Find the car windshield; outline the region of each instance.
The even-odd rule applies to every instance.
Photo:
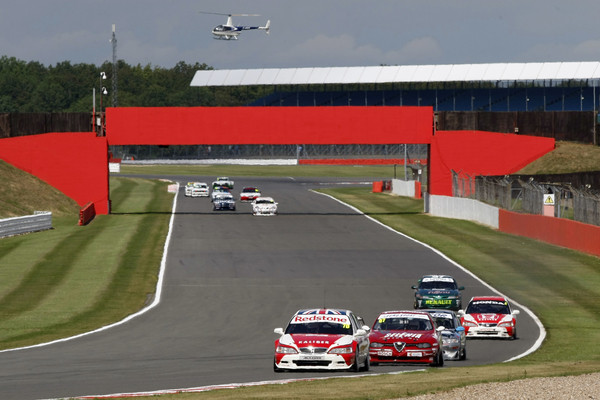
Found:
[[[287,334],[319,334],[342,335],[352,335],[352,327],[348,324],[344,324],[324,322],[312,322],[308,323],[297,323],[289,324],[285,332]]]
[[[381,316],[374,325],[373,330],[412,330],[419,331],[432,330],[433,328],[430,321],[428,319],[420,318],[386,318],[385,316]]]
[[[474,301],[469,304],[466,310],[466,314],[510,314],[510,310],[507,302],[497,301],[489,301]]]
[[[452,318],[438,317],[432,315],[434,321],[438,327],[442,326],[446,328],[447,329],[455,329],[454,323]]]
[[[457,290],[457,286],[455,282],[449,281],[435,281],[431,280],[429,281],[422,281],[419,286],[419,289],[429,289],[429,290],[433,289],[456,290]]]
[[[256,201],[257,204],[269,204],[274,203],[272,202],[274,201],[270,200],[261,199]]]

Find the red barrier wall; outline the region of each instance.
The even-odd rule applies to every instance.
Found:
[[[108,152],[106,138],[97,138],[94,132],[82,132],[80,133],[53,133],[0,139],[0,158],[8,163],[37,177],[61,191],[82,206],[93,201],[97,214],[108,214]]]
[[[561,218],[549,217],[540,215],[520,214],[501,209],[499,211],[499,230],[505,232],[528,237],[595,255],[600,257],[600,226],[584,224],[579,222]]]
[[[110,108],[106,109],[107,121],[107,137],[110,145],[166,145],[241,144],[387,144],[403,143],[412,144],[431,142],[433,129],[433,109],[429,107],[381,107],[189,107],[151,108]]]
[[[533,161],[555,148],[555,140],[550,138],[477,131],[437,131],[433,138],[430,153],[430,166],[428,191],[433,194],[452,196],[452,179],[451,170],[462,172],[472,175],[502,175],[514,173]]]

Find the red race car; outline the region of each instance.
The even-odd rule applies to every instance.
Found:
[[[461,323],[465,330],[467,338],[501,338],[516,339],[517,335],[516,320],[515,316],[519,314],[520,310],[512,310],[511,306],[506,298],[499,296],[479,296],[471,299],[464,313],[461,318]]]
[[[250,202],[261,196],[261,193],[259,189],[255,187],[244,187],[241,192],[240,195],[240,201],[243,202]]]
[[[444,330],[444,326],[437,328],[429,313],[414,311],[387,311],[380,314],[373,326],[369,335],[371,365],[376,365],[380,363],[422,363],[437,367],[444,366],[441,331]]]
[[[369,352],[368,327],[362,325],[361,319],[348,310],[330,309],[310,309],[306,310],[299,310],[291,319],[286,329],[277,328],[273,331],[281,336],[275,342],[274,371],[279,372],[286,370],[350,370],[356,372],[369,369]]]

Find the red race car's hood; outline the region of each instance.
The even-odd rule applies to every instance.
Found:
[[[406,343],[418,343],[429,340],[437,340],[434,335],[434,331],[406,331],[372,331],[369,336],[371,341],[376,341],[382,343],[393,343],[398,341],[402,341]]]
[[[349,335],[335,335],[313,334],[315,335],[307,334],[293,334],[289,335],[285,335],[291,338],[298,348],[307,347],[321,347],[328,348],[335,343],[340,339]]]

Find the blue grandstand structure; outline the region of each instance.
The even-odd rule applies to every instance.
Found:
[[[492,112],[523,111],[593,111],[598,106],[594,102],[595,88],[586,86],[552,87],[524,87],[459,88],[455,89],[420,89],[408,88],[373,90],[361,90],[277,91],[253,102],[250,106],[431,106],[436,111],[488,111]]]

